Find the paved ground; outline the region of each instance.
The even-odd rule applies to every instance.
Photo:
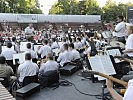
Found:
[[[34,94],[27,99],[28,100],[100,100],[98,99],[94,96],[92,96],[84,95],[78,92],[74,87],[75,86],[58,86],[60,87],[53,90],[53,88],[45,88],[41,89],[41,91],[37,93]],[[66,78],[64,79],[68,80],[75,84],[76,87],[81,91],[88,94],[93,94],[93,95],[97,94],[101,94],[102,92],[102,84],[100,83],[92,83],[91,80],[87,79],[86,80],[82,80],[83,78],[77,75],[81,74],[80,73],[80,71],[78,71],[78,72],[72,75],[73,76],[65,77],[62,78]]]

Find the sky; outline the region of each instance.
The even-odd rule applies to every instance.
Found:
[[[39,0],[41,7],[41,8],[43,11],[43,13],[47,15],[49,11],[49,10],[53,4],[57,1],[59,0]],[[107,0],[97,0],[98,4],[99,2],[100,7],[103,7],[106,3]],[[124,3],[129,2],[127,1],[132,1],[133,4],[133,0],[112,0],[115,1],[117,3],[121,2]]]

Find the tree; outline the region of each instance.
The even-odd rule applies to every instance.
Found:
[[[88,14],[101,14],[102,12],[102,11],[98,4],[96,0],[88,0],[84,1],[86,0],[80,1],[79,2],[76,0],[60,0],[60,1],[54,4],[51,8],[49,14],[71,14],[76,15],[74,14],[80,15],[85,14],[83,15]]]
[[[116,3],[111,0],[108,0],[106,4],[103,8],[104,15],[103,13],[102,19],[108,21],[116,21],[117,20],[117,16],[120,15],[124,16],[125,19],[126,17],[126,15],[128,6],[133,6],[133,4],[130,2],[129,2],[125,4],[124,4],[120,2],[117,6]]]
[[[86,14],[89,15],[87,14],[92,15],[98,15],[102,13],[102,10],[99,6],[96,0],[86,0],[86,4],[85,2],[86,8]]]
[[[7,13],[42,13],[41,9],[40,8],[39,1],[37,0],[0,0],[0,12]]]

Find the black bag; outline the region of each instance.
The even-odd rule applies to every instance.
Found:
[[[59,72],[56,71],[58,70],[51,70],[53,71],[49,71],[45,73],[40,73],[38,74],[39,82],[41,85],[45,87],[50,86],[55,83],[59,83]]]

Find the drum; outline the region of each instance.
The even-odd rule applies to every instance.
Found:
[[[121,43],[123,42],[115,41],[111,41],[110,44],[112,47],[119,47],[123,49],[125,48],[125,44]]]

